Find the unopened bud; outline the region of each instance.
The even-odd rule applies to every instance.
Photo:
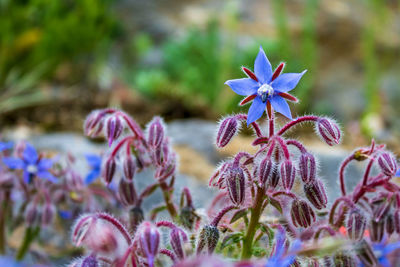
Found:
[[[345,253],[346,252],[337,252],[333,257],[334,266],[337,267],[356,267],[357,265],[357,263],[353,256],[350,255]]]
[[[222,148],[226,146],[237,132],[238,130],[238,123],[235,117],[228,117],[221,121],[219,127],[218,134],[217,132],[216,144],[218,148]]]
[[[304,192],[308,200],[312,203],[315,208],[320,209],[325,208],[327,204],[327,198],[324,186],[321,180],[317,179],[309,183],[304,184]]]
[[[359,209],[353,209],[348,213],[347,222],[347,229],[348,235],[350,239],[358,241],[362,239],[363,238],[367,222],[366,218]]]
[[[370,245],[364,240],[362,240],[356,247],[357,255],[360,260],[363,264],[364,266],[369,267],[373,267],[378,266],[378,261]]]
[[[219,239],[219,231],[217,227],[215,226],[209,225],[205,225],[203,229],[201,231],[199,235],[199,241],[197,247],[197,255],[198,253],[199,255],[205,246],[208,250],[208,254],[212,254],[216,247]]]
[[[182,230],[176,227],[172,229],[170,235],[170,243],[173,250],[175,254],[179,259],[183,259],[185,256],[183,245],[184,243],[188,241],[188,239],[186,233]]]
[[[273,171],[275,172],[272,172],[271,178],[268,183],[271,188],[276,188],[278,184],[280,179],[280,175],[278,171]]]
[[[125,179],[121,179],[119,183],[119,196],[121,201],[123,205],[128,206],[132,206],[136,204],[137,198],[135,187],[133,182]]]
[[[395,230],[395,228],[394,215],[392,214],[388,214],[385,219],[385,226],[386,232],[389,236],[393,234]]]
[[[156,117],[149,123],[148,130],[148,144],[153,147],[158,147],[162,144],[164,137],[164,133],[165,131],[163,123],[160,117]]]
[[[107,136],[109,143],[109,145],[110,147],[114,140],[118,139],[121,135],[123,131],[124,127],[123,123],[120,117],[118,116],[113,116],[109,118],[108,119],[106,125],[106,138]]]
[[[400,210],[398,209],[393,213],[394,221],[394,226],[395,230],[399,235],[400,233]]]
[[[229,195],[230,198],[233,204],[238,205],[242,204],[245,198],[245,178],[244,173],[242,169],[238,167],[232,167],[227,170],[226,179],[226,185]]]
[[[296,172],[296,170],[294,165],[291,160],[287,160],[283,162],[280,167],[280,173],[282,181],[283,188],[287,190],[291,190],[293,186],[295,178]]]
[[[307,202],[303,200],[293,200],[291,208],[291,216],[294,226],[299,227],[299,226],[305,228],[309,227],[315,220],[315,216],[314,212]]]
[[[55,212],[55,209],[54,205],[50,204],[51,203],[46,203],[43,208],[42,210],[41,217],[41,222],[43,226],[47,226],[51,224],[53,220]]]
[[[395,175],[397,170],[397,165],[395,157],[390,153],[386,152],[383,152],[378,158],[378,164],[383,174],[389,177],[391,177]]]
[[[370,223],[369,231],[370,233],[370,237],[371,241],[376,242],[380,242],[383,238],[385,230],[385,222],[383,219],[377,222],[375,219],[372,219]]]
[[[26,206],[24,215],[26,224],[29,226],[31,226],[36,223],[36,221],[38,217],[39,212],[38,211],[38,207],[36,203],[32,202]]]
[[[91,256],[88,256],[83,259],[81,264],[80,267],[98,267],[99,265],[98,261],[95,256],[89,255]]]
[[[341,137],[341,132],[337,124],[332,119],[324,118],[320,118],[317,122],[316,127],[316,131],[319,135],[321,139],[325,141],[328,145],[332,146],[340,143]]]
[[[270,180],[272,176],[275,171],[275,165],[271,159],[267,157],[261,161],[259,168],[259,172],[258,174],[259,178],[259,182],[264,185]]]
[[[104,124],[102,118],[104,117],[103,116],[100,111],[96,110],[96,111],[91,112],[87,117],[84,124],[84,132],[86,136],[95,137],[96,137],[101,133]]]
[[[389,211],[391,203],[391,201],[390,199],[382,198],[383,199],[378,199],[378,200],[372,203],[373,215],[375,221],[379,221],[387,215]]]
[[[164,141],[163,143],[155,148],[154,152],[156,163],[159,166],[165,165],[166,162],[168,162],[170,154],[170,149],[169,145],[167,141]]]
[[[302,153],[299,159],[299,172],[303,182],[307,183],[312,181],[315,179],[316,173],[316,163],[315,159],[313,155],[307,152],[306,153]]]
[[[157,256],[159,249],[160,239],[160,235],[159,231],[155,225],[150,222],[146,221],[143,221],[139,226],[136,233],[140,246],[141,250],[143,254],[147,259],[147,264],[151,267],[155,266],[154,265],[155,257]]]
[[[136,172],[136,161],[130,156],[128,157],[126,157],[123,161],[123,172],[126,179],[131,180],[132,180]]]
[[[112,157],[112,156],[108,158],[103,166],[103,176],[107,185],[111,183],[115,174],[116,168],[116,163],[114,157]]]

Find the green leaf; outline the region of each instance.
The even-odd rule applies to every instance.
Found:
[[[239,232],[235,233],[229,234],[225,236],[221,243],[221,247],[220,248],[221,250],[231,245],[236,244],[242,240],[243,238],[243,234],[242,232]]]

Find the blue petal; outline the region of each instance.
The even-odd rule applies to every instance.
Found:
[[[23,179],[25,183],[29,184],[31,181],[32,174],[29,172],[25,170],[24,169],[23,175]]]
[[[400,177],[400,168],[396,173],[395,175],[396,177]]]
[[[39,161],[38,165],[37,165],[39,170],[47,170],[51,168],[53,164],[53,160],[44,158],[43,158]]]
[[[25,164],[23,160],[19,159],[20,158],[5,157],[4,159],[3,157],[3,162],[8,168],[13,169],[21,169],[23,168]]]
[[[93,154],[86,154],[85,156],[88,163],[92,168],[98,168],[96,167],[101,166],[102,158],[100,156]]]
[[[100,176],[100,171],[98,170],[94,170],[87,174],[86,178],[85,176],[85,181],[84,181],[86,185],[89,185],[90,184]]]
[[[261,46],[254,65],[254,70],[256,77],[260,80],[258,81],[264,84],[265,83],[269,83],[271,79],[272,75],[272,68],[270,63],[266,55]]]
[[[11,142],[0,142],[0,152],[11,148],[13,147],[13,143]]]
[[[275,79],[271,84],[272,87],[275,91],[280,92],[287,92],[295,88],[299,81],[306,71],[306,70],[301,73],[288,73],[282,74]]]
[[[388,254],[395,250],[400,249],[400,242],[394,242],[396,243],[392,243],[387,245],[386,246],[383,250],[384,250],[384,254]]]
[[[58,215],[59,213],[59,216],[63,219],[71,219],[72,217],[72,212],[65,210],[59,210]]]
[[[58,181],[56,177],[55,177],[47,171],[39,171],[37,174],[38,177],[40,178],[45,179],[53,183],[57,183],[57,181]]]
[[[262,116],[264,111],[266,107],[266,101],[264,104],[259,96],[258,95],[253,101],[253,102],[248,112],[247,125],[251,125],[250,124],[258,119]]]
[[[31,144],[27,143],[25,149],[23,153],[23,156],[24,160],[30,163],[36,163],[38,159],[38,155],[36,150]]]
[[[229,86],[230,86],[233,91],[238,94],[244,96],[252,95],[256,93],[259,86],[257,82],[250,78],[243,78],[239,79],[229,80],[224,83]]]
[[[275,111],[280,113],[288,118],[292,120],[292,117],[291,112],[289,106],[285,100],[281,97],[279,95],[275,95],[269,99],[273,108]]]

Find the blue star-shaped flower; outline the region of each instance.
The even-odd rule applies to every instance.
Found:
[[[101,173],[101,169],[102,159],[100,156],[93,154],[87,154],[86,157],[87,162],[88,162],[90,169],[90,171],[85,178],[85,183],[86,185],[90,184],[99,177]]]
[[[44,158],[39,158],[38,154],[34,147],[28,143],[26,143],[26,147],[22,154],[22,158],[18,158],[8,157],[3,158],[3,163],[11,169],[23,169],[23,177],[25,182],[29,183],[33,177],[37,176],[37,177],[45,179],[55,183],[57,182],[57,178],[52,175],[49,171],[53,164],[53,160]]]
[[[276,237],[275,250],[274,252],[267,261],[265,265],[265,267],[277,267],[275,266],[284,267],[288,267],[292,264],[294,263],[296,256],[296,252],[300,249],[301,245],[301,241],[299,240],[294,240],[288,252],[285,246],[286,237],[284,229],[280,228],[277,233]]]
[[[283,62],[273,71],[270,63],[261,46],[255,62],[254,67],[254,73],[246,68],[242,68],[244,72],[248,75],[248,78],[229,80],[225,82],[236,93],[243,96],[248,96],[240,104],[244,104],[252,100],[253,102],[248,113],[247,123],[248,125],[260,118],[267,107],[268,109],[268,114],[270,115],[271,106],[276,111],[282,114],[292,120],[290,109],[285,99],[292,101],[297,101],[297,99],[286,92],[288,92],[295,88],[301,78],[306,71],[299,73],[287,73],[280,75],[280,74],[284,66]]]
[[[379,264],[384,267],[388,267],[392,266],[388,258],[388,255],[392,252],[398,249],[400,249],[400,241],[388,244],[387,245],[387,240],[384,239],[383,241],[377,244],[374,244],[373,247],[375,254],[377,257]],[[398,264],[398,262],[395,263]]]

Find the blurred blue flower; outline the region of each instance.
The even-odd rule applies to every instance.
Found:
[[[5,150],[9,149],[13,147],[13,143],[11,142],[0,142],[0,152],[4,151]]]
[[[381,265],[379,266],[388,267],[392,266],[388,258],[389,254],[394,251],[398,249],[400,249],[400,241],[388,244],[386,239],[385,239],[379,243],[373,245],[374,252],[377,257],[378,261]],[[397,264],[400,262],[396,262]]]
[[[22,154],[22,159],[20,158],[7,157],[3,158],[3,163],[11,169],[23,169],[23,177],[25,182],[29,183],[33,177],[37,176],[37,177],[45,179],[54,183],[58,182],[57,181],[56,177],[53,176],[49,171],[53,164],[53,160],[44,158],[39,158],[38,154],[34,147],[30,144],[26,142],[26,147]]]
[[[72,217],[72,212],[67,210],[59,210],[58,212],[59,216],[63,219],[72,219],[73,215]]]
[[[395,175],[396,177],[400,177],[400,168],[396,173]]]
[[[247,74],[251,73],[250,78],[245,78],[230,80],[224,82],[237,94],[254,98],[253,102],[248,113],[247,123],[248,125],[261,117],[268,103],[276,111],[282,114],[288,118],[292,119],[291,111],[285,99],[293,100],[296,98],[286,93],[295,88],[301,78],[306,71],[299,73],[287,73],[279,75],[283,66],[277,68],[276,73],[273,73],[271,65],[261,46],[254,65],[254,74],[246,69]]]
[[[87,154],[86,157],[86,159],[88,163],[90,168],[90,172],[86,175],[85,179],[85,183],[86,185],[90,184],[95,181],[99,176],[100,178],[101,170],[102,159],[100,156],[93,154]]]
[[[3,256],[0,256],[0,266],[15,267],[24,267],[26,266],[21,263],[16,261],[12,258],[7,257]]]
[[[296,252],[300,249],[301,245],[301,241],[299,240],[295,240],[288,251],[286,249],[285,245],[286,237],[285,230],[281,228],[279,228],[276,235],[275,248],[274,252],[267,261],[265,265],[265,267],[288,267],[292,264],[294,263],[296,256]]]

